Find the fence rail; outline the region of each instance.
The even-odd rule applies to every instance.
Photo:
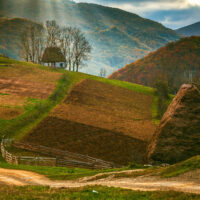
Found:
[[[10,140],[7,140],[3,139],[1,143],[1,150],[2,156],[5,160],[7,162],[11,164],[18,164],[31,165],[52,166],[74,167],[85,168],[94,169],[98,169],[111,168],[116,167],[113,163],[104,161],[100,159],[96,159],[91,157],[66,151],[63,151],[38,145],[34,145],[26,143],[14,143]],[[12,144],[18,148],[31,151],[34,152],[40,153],[44,155],[51,156],[49,157],[40,157],[20,156],[16,156],[8,152],[5,147],[6,145],[10,145]]]
[[[3,142],[1,142],[1,150],[2,156],[5,160],[7,163],[14,164],[18,164],[18,157],[13,155],[7,151],[6,150],[4,146]]]
[[[47,155],[51,157],[55,157],[58,159],[58,163],[60,163],[59,160],[66,160],[64,161],[75,163],[80,165],[85,166],[96,168],[112,168],[115,166],[114,163],[104,161],[104,160],[93,158],[89,156],[79,154],[70,152],[68,151],[64,151],[56,149],[43,146],[39,145],[34,145],[32,144],[15,142],[13,145],[18,148],[31,151],[34,152],[41,153],[45,155]]]

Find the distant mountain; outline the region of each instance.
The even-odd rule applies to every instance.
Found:
[[[79,26],[85,33],[93,47],[93,55],[88,67],[83,70],[93,74],[98,74],[100,68],[105,67],[108,73],[110,73],[118,69],[126,64],[142,57],[152,51],[164,45],[170,41],[176,40],[180,38],[179,34],[172,30],[165,27],[161,24],[147,19],[141,18],[140,16],[117,9],[93,4],[81,3],[77,3],[67,0],[61,0],[57,1],[51,0],[22,0],[18,1],[8,0],[0,0],[0,17],[14,18],[18,17],[25,18],[39,22],[44,22],[47,20],[55,19],[62,25]],[[15,50],[9,49],[9,55],[13,55],[14,59],[19,57]],[[1,34],[5,36],[2,40],[8,39],[6,33],[1,28],[0,30]],[[12,39],[13,45],[17,46],[17,41]],[[11,34],[15,35],[16,30],[13,29]],[[0,48],[1,53],[4,49]]]
[[[151,86],[153,85],[156,79],[160,78],[168,80],[170,87],[171,91],[176,91],[179,89],[180,85],[184,83],[189,81],[193,81],[197,78],[199,82],[200,68],[200,37],[196,36],[191,36],[193,37],[183,38],[176,42],[172,42],[152,53],[142,59],[136,61],[113,73],[109,78],[112,79],[117,79],[130,82]]]
[[[177,33],[187,36],[200,36],[200,22],[197,22],[197,23],[181,28],[176,30],[177,32]]]

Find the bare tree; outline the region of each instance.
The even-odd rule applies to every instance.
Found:
[[[106,77],[106,69],[105,68],[101,68],[99,74],[100,77]]]
[[[57,44],[59,43],[60,39],[61,31],[59,25],[55,22],[57,21],[54,20],[50,21],[46,21],[46,25],[47,37],[47,47],[51,47],[58,46]]]
[[[36,48],[35,51],[36,49],[36,61],[39,63],[41,63],[42,58],[44,51],[46,47],[46,42],[45,31],[44,27],[40,26],[42,27],[37,27],[36,32],[37,33],[36,36],[36,40],[35,44]]]
[[[27,62],[29,62],[30,49],[29,42],[29,35],[27,31],[26,31],[21,34],[20,43],[21,48],[20,49],[20,53],[19,53],[21,58]]]
[[[43,26],[39,25],[31,25],[33,26],[29,26],[28,29],[21,34],[21,38],[20,42],[21,46],[20,56],[26,61],[28,62],[29,61],[37,63],[39,63],[41,59],[45,46],[44,37],[44,30]]]
[[[60,41],[60,46],[61,50],[67,61],[66,66],[71,71],[73,59],[73,42],[74,44],[73,35],[74,29],[71,27],[66,27],[61,30]]]
[[[87,61],[88,60],[92,49],[88,41],[80,30],[81,29],[76,28],[73,32],[73,37],[74,41],[73,48],[73,54],[74,58],[73,63],[73,71],[75,71],[75,67],[77,72],[78,72],[80,65],[83,64],[83,61]]]
[[[91,51],[91,47],[89,43],[80,29],[76,28],[68,27],[66,27],[62,29],[60,33],[60,47],[64,56],[66,57],[67,62],[67,66],[69,70],[78,71],[80,66],[80,65],[84,64],[84,61],[88,60]]]
[[[88,41],[85,37],[81,30],[77,28],[67,27],[62,28],[54,21],[47,21],[45,27],[40,25],[30,26],[27,31],[22,33],[21,38],[21,56],[24,60],[33,62],[40,63],[45,49],[49,47],[53,47],[60,48],[63,55],[66,58],[68,70],[79,71],[80,65],[84,65],[84,61],[87,61],[90,57],[91,49],[92,49]]]

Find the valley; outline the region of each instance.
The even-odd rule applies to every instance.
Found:
[[[49,68],[29,63],[25,63],[6,58],[1,57],[1,73],[3,77],[7,76],[10,84],[5,91],[5,80],[1,82],[2,94],[7,94],[4,103],[10,103],[9,106],[14,105],[21,105],[22,109],[28,98],[32,100],[32,109],[29,104],[29,109],[10,119],[5,119],[1,118],[1,133],[23,143],[40,145],[90,156],[112,162],[125,167],[113,169],[96,170],[76,168],[72,169],[65,167],[55,167],[16,165],[6,163],[1,157],[0,166],[6,170],[0,169],[0,184],[16,185],[20,186],[31,185],[40,185],[61,188],[93,187],[97,185],[113,187],[118,187],[132,190],[149,191],[163,190],[178,191],[199,194],[199,183],[197,177],[199,173],[199,157],[194,157],[186,161],[167,167],[156,166],[150,167],[146,167],[141,163],[146,163],[147,156],[146,153],[148,145],[152,140],[157,126],[154,119],[157,104],[155,91],[151,88],[127,82],[106,79],[76,72],[71,72],[60,69]],[[26,150],[14,148],[8,148],[17,155],[43,156],[42,151],[41,153],[30,152]],[[38,107],[38,103],[47,106],[43,113],[39,113],[27,121],[22,119],[29,117],[29,113],[40,111],[41,107]],[[21,81],[25,81],[22,88],[18,87],[17,93],[13,88]],[[38,93],[37,89],[42,87],[45,83],[44,89]],[[24,129],[15,130],[19,126]],[[20,171],[17,170],[28,170],[33,172]],[[31,88],[31,93],[26,89]],[[5,169],[16,169],[10,171]],[[68,180],[63,182],[57,180]],[[13,95],[19,98],[14,99]],[[31,174],[35,172],[40,174]],[[179,176],[181,178],[172,178]],[[40,70],[42,73],[39,77]]]
[[[182,5],[179,1],[171,2],[166,0],[161,2],[143,1],[132,1],[70,0],[0,0],[0,200],[28,199],[49,199],[114,200],[130,199],[139,200],[200,200],[200,45],[199,22],[195,23],[200,6],[197,1],[185,1]],[[155,19],[160,22],[153,21],[149,19]]]

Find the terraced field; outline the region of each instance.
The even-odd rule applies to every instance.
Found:
[[[151,138],[156,128],[153,117],[156,115],[156,99],[154,91],[152,88],[126,82],[106,79],[85,74],[50,68],[29,63],[25,63],[5,58],[0,58],[0,138],[4,135],[8,138],[11,137],[18,141],[31,143],[87,155],[120,164],[125,165],[131,162],[145,162],[146,145]],[[21,151],[15,150],[18,154]]]
[[[10,60],[5,58],[1,58],[0,63],[0,119],[3,119],[7,120],[15,118],[24,112],[26,107],[30,100],[39,99],[47,99],[49,96],[56,89],[56,85],[62,74],[60,73],[48,71],[30,64],[29,65],[25,64],[20,64],[11,62],[5,63]]]
[[[153,122],[151,109],[152,103],[152,96],[139,92],[104,83],[100,81],[85,79],[74,86],[63,102],[55,107],[46,119],[45,119],[25,137],[23,139],[24,142],[32,143],[52,147],[59,149],[66,150],[91,156],[120,164],[127,164],[132,161],[144,162],[147,142],[151,139],[156,127]]]

